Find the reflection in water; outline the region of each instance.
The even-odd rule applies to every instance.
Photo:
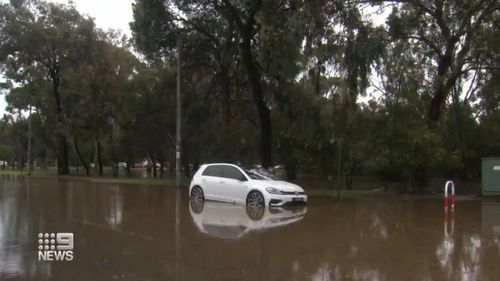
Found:
[[[50,277],[51,269],[50,264],[43,264],[39,265],[24,251],[30,248],[32,242],[30,234],[33,228],[36,217],[30,217],[32,213],[30,201],[31,183],[29,179],[26,180],[16,176],[2,176],[0,179],[0,280],[22,276],[30,278],[38,277],[37,280],[46,280]]]
[[[449,280],[482,280],[486,279],[482,275],[484,264],[489,264],[489,260],[485,260],[485,256],[489,254],[486,249],[491,248],[488,246],[497,244],[499,234],[495,232],[496,225],[500,225],[500,203],[487,201],[481,202],[481,223],[482,233],[472,233],[460,236],[455,233],[455,220],[453,212],[449,223],[447,213],[445,216],[445,226],[442,241],[437,248],[436,253],[441,266]],[[495,255],[497,259],[500,255],[500,252]],[[500,276],[497,269],[496,276]],[[460,270],[456,270],[457,266]]]
[[[482,216],[482,228],[484,233],[489,234],[500,237],[500,202],[488,201],[482,202],[482,210],[481,208]]]
[[[335,276],[338,275],[334,273],[336,273],[341,274],[337,271],[339,270],[335,271],[331,269],[329,264],[328,263],[324,263],[318,268],[316,272],[311,275],[311,281],[323,281],[340,280],[339,276]]]
[[[112,192],[109,199],[110,199],[110,206],[108,215],[106,217],[106,222],[109,227],[114,228],[118,228],[121,223],[122,223],[123,217],[123,200],[121,195],[119,186],[114,185],[110,188]]]
[[[460,280],[480,280],[479,275],[480,271],[481,239],[475,235],[463,240],[463,257],[460,263],[460,267],[462,272]]]
[[[369,281],[378,281],[385,280],[385,278],[382,278],[377,270],[371,269],[365,269],[363,270],[359,269],[355,269],[353,273],[352,279],[356,280]]]
[[[192,220],[198,228],[200,232],[216,237],[224,239],[238,239],[252,232],[278,227],[297,222],[303,219],[307,211],[306,207],[292,209],[274,208],[270,209],[261,207],[247,207],[237,204],[231,204],[216,202],[197,200],[192,200],[190,203],[190,209]]]
[[[453,272],[452,261],[452,255],[454,251],[455,244],[454,231],[455,217],[455,213],[453,209],[450,216],[447,209],[445,209],[444,218],[444,226],[443,239],[440,245],[437,247],[436,254],[441,266],[444,271],[446,276],[450,278]]]
[[[279,209],[247,209],[243,206],[210,202],[190,205],[185,190],[135,185],[111,185],[59,179],[36,179],[0,177],[0,280],[33,281],[53,280],[57,281],[118,280],[249,280],[395,280],[500,280],[500,235],[494,230],[500,225],[499,216],[500,204],[477,200],[462,202],[457,206],[454,227],[448,221],[448,229],[443,231],[443,210],[441,200],[426,199],[414,200],[402,200],[391,198],[361,199],[340,199],[313,197],[307,208]],[[65,231],[75,233],[75,261],[65,263],[37,262],[36,241],[37,232],[53,232]]]

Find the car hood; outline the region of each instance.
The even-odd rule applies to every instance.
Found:
[[[284,181],[276,180],[253,180],[251,181],[252,185],[256,185],[264,188],[271,187],[279,189],[283,191],[292,192],[304,192],[304,190],[299,186],[295,184]]]

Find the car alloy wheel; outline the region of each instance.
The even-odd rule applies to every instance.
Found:
[[[200,187],[196,186],[192,188],[190,196],[190,199],[194,201],[200,201],[204,200],[204,196],[203,191]]]
[[[264,197],[263,196],[260,192],[256,191],[253,191],[248,194],[246,202],[248,207],[264,207],[265,205]]]

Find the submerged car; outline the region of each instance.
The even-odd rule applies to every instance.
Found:
[[[189,195],[192,200],[209,200],[245,204],[249,206],[281,206],[292,203],[306,203],[308,198],[303,189],[298,185],[281,180],[269,174],[264,173],[258,169],[246,169],[234,164],[220,163],[202,165],[194,175],[189,188]]]

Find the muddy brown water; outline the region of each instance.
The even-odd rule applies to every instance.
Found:
[[[133,185],[100,184],[81,181],[0,176],[0,280],[261,280],[500,280],[500,202],[493,200],[459,200],[453,217],[450,212],[446,223],[441,200],[385,198],[341,199],[322,197],[311,197],[308,206],[250,212],[242,206],[210,202],[202,204],[190,204],[185,192],[176,189]],[[38,261],[38,233],[70,232],[74,233],[74,261]]]

